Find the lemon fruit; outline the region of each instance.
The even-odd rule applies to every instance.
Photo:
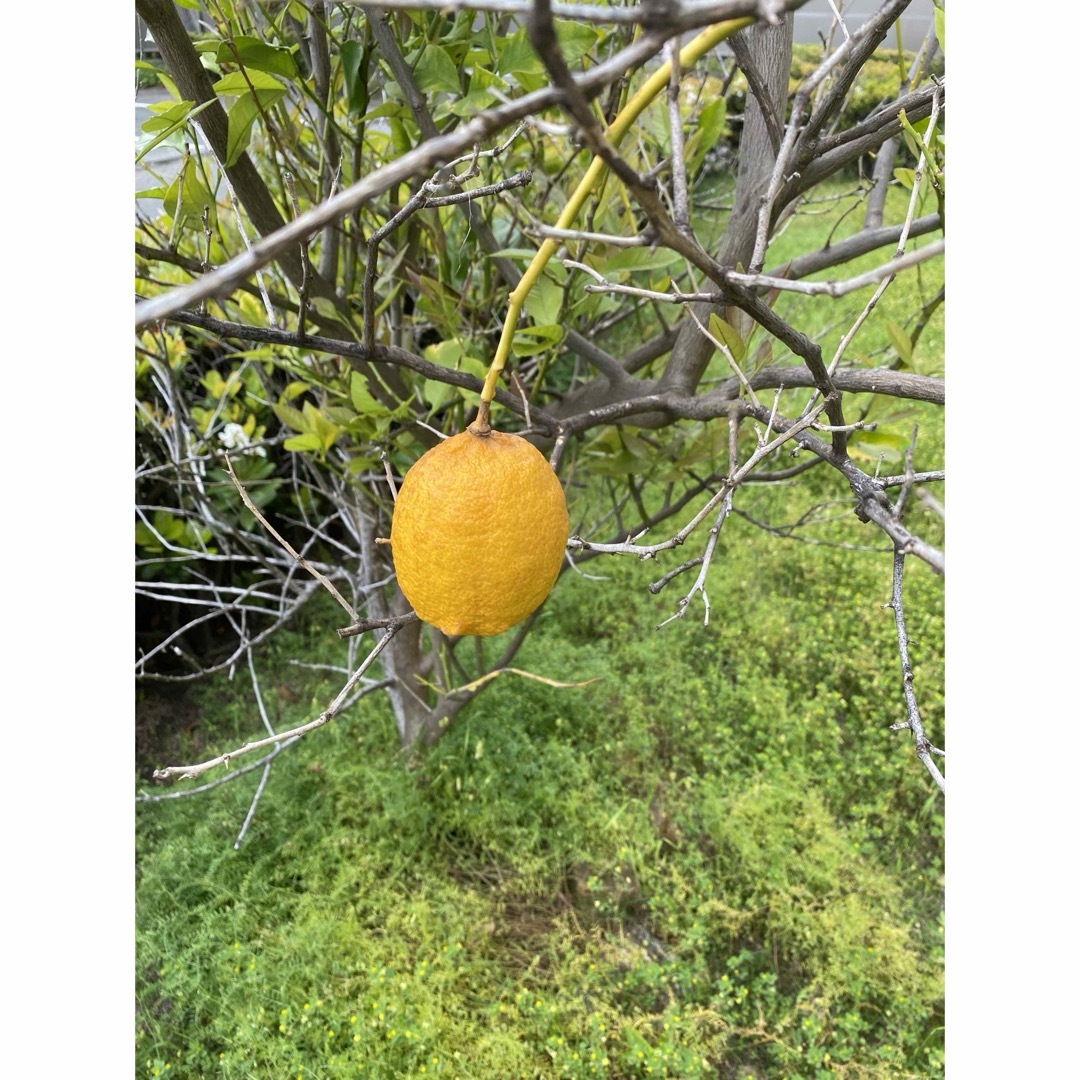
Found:
[[[406,474],[395,503],[390,540],[399,587],[420,618],[448,635],[495,635],[521,621],[544,601],[558,577],[569,532],[569,520],[563,489],[545,457],[531,444],[519,436],[498,432],[478,423],[427,451]]]

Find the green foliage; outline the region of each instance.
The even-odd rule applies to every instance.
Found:
[[[733,517],[711,587],[713,610],[708,628],[687,620],[654,632],[674,600],[642,588],[660,572],[628,561],[602,563],[603,581],[565,576],[515,663],[537,674],[594,684],[566,691],[505,674],[410,771],[403,767],[388,709],[374,696],[277,760],[252,829],[237,852],[231,847],[258,774],[196,798],[140,807],[138,847],[139,1055],[141,1076],[168,1062],[173,1076],[417,1076],[685,1077],[722,1075],[895,1077],[941,1075],[941,804],[903,735],[892,732],[899,680],[887,561],[877,553],[784,542]],[[913,566],[907,585],[916,682],[928,730],[941,733],[941,583]],[[225,681],[202,692],[202,755],[240,743],[259,724],[247,692]],[[334,612],[327,607],[277,642],[260,667],[283,672],[286,656],[332,663]],[[294,670],[278,677],[279,728],[315,716],[335,690],[332,680]],[[755,514],[800,513],[786,490],[767,489],[754,507]],[[814,533],[821,541],[857,542],[864,528],[849,517]]]
[[[850,494],[834,473],[818,468],[793,487],[742,488],[709,579],[710,625],[696,599],[684,620],[656,632],[690,582],[684,574],[654,597],[643,586],[680,564],[680,552],[652,563],[592,560],[564,576],[514,663],[529,672],[589,686],[562,690],[504,673],[429,751],[405,767],[387,703],[374,694],[279,757],[244,843],[232,850],[260,773],[188,799],[140,805],[137,833],[138,1074],[184,1077],[732,1077],[922,1077],[942,1074],[941,901],[943,858],[941,799],[894,724],[902,711],[887,546],[850,514]],[[423,448],[414,421],[460,430],[474,396],[412,372],[363,376],[341,359],[279,346],[234,350],[210,334],[151,331],[142,336],[136,358],[140,576],[170,582],[252,518],[220,465],[225,447],[254,502],[278,523],[321,519],[336,508],[309,476],[367,484],[384,455],[399,475]],[[397,335],[432,363],[482,376],[502,314],[501,286],[474,236],[481,219],[512,259],[536,250],[521,218],[553,222],[585,164],[564,139],[532,133],[507,147],[498,170],[533,170],[523,213],[507,199],[420,211],[384,241],[376,283],[378,343]],[[283,5],[256,34],[247,5],[223,4],[200,50],[229,111],[231,156],[255,155],[280,207],[293,207],[283,173],[294,174],[300,212],[320,199],[321,105],[286,16],[307,18],[303,5]],[[511,32],[495,17],[427,11],[394,16],[402,46],[440,125],[547,80],[522,30]],[[609,504],[606,482],[631,478],[644,506],[728,466],[724,425],[681,423],[659,432],[612,426],[589,432],[569,473],[574,520],[591,524]],[[354,7],[337,4],[330,101],[343,187],[420,141],[419,127]],[[573,388],[576,362],[558,351],[567,329],[613,325],[597,342],[619,356],[658,328],[653,311],[584,289],[585,278],[554,263],[528,300],[514,355],[535,404]],[[340,678],[312,665],[343,665],[336,608],[308,607],[254,656],[277,731],[314,719],[340,688]],[[937,374],[942,362],[941,318],[931,314],[941,268],[922,268],[897,280],[852,344],[847,359]],[[229,200],[196,150],[177,185],[162,188],[161,230],[182,258],[221,264],[244,245]],[[199,722],[175,725],[168,760],[201,760],[247,741],[262,725],[241,672],[191,691]],[[934,740],[943,733],[941,586],[924,566],[910,566],[906,594],[920,708]],[[879,426],[850,440],[864,460],[896,459],[919,424],[915,469],[941,461],[941,419],[927,408],[846,396],[845,409]],[[866,188],[833,183],[770,246],[769,265],[850,235]],[[688,159],[698,167],[742,107],[737,81],[725,100],[712,74],[683,79]],[[572,253],[612,279],[659,290],[688,279],[668,251],[594,246]],[[335,284],[359,312],[366,240],[410,195],[404,186],[342,223]],[[797,294],[775,299],[778,312],[831,351],[870,293],[856,293],[829,311]],[[732,313],[712,329],[748,367],[792,362]],[[587,208],[590,229],[627,235],[640,227],[624,191],[608,182]],[[692,225],[704,243],[723,232],[725,176],[696,183]],[[665,103],[647,111],[626,155],[647,169],[669,150]],[[563,51],[586,67],[619,42],[619,33],[560,23]],[[851,94],[842,124],[898,83],[900,64],[886,57]],[[188,271],[163,259],[140,264],[142,295],[188,279]],[[194,112],[171,102],[152,119],[146,136],[180,139]],[[225,315],[266,327],[264,298],[253,290],[231,299]],[[938,543],[941,522],[912,504],[908,524]],[[261,277],[273,304],[294,295],[270,266]],[[899,176],[885,219],[901,221],[908,201]],[[726,359],[715,356],[706,381],[730,377]],[[230,566],[228,584],[245,586],[259,577]],[[308,328],[336,313],[312,300]],[[219,565],[207,558],[196,571],[214,584]],[[845,277],[876,263],[871,255],[842,269]],[[790,466],[787,449],[764,467]],[[308,252],[317,266],[326,234]]]

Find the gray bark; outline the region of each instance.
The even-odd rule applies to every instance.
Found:
[[[766,191],[776,156],[764,113],[755,96],[748,94],[740,146],[733,210],[717,254],[717,261],[723,266],[747,265],[752,254],[760,199]],[[784,116],[792,54],[792,17],[789,13],[777,26],[758,24],[740,34],[771,102],[773,112],[780,117]],[[714,349],[691,320],[685,320],[659,384],[660,389],[691,393],[696,389]],[[698,304],[694,310],[704,324],[715,307],[707,304]]]

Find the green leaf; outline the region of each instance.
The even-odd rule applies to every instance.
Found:
[[[943,55],[945,52],[945,14],[943,6],[939,3],[935,3],[934,20],[935,35],[941,48]]]
[[[848,445],[849,451],[853,457],[876,462],[880,458],[890,462],[896,462],[901,460],[910,440],[904,435],[882,431],[859,431],[852,434]]]
[[[915,170],[904,168],[896,168],[894,171],[894,176],[900,184],[910,191],[913,189],[915,181]]]
[[[467,10],[458,13],[455,17],[453,25],[449,32],[440,34],[440,39],[447,42],[471,39],[474,33],[475,16]]]
[[[746,350],[745,342],[733,326],[714,313],[710,316],[709,325],[709,331],[729,349],[735,361],[740,364],[745,356]]]
[[[561,19],[553,19],[559,45],[567,64],[572,64],[589,52],[600,38],[600,33],[590,24]]]
[[[152,116],[142,124],[141,130],[147,133],[164,130],[186,121],[194,103],[191,99],[178,102],[162,102],[149,105]]]
[[[713,148],[727,129],[726,116],[726,98],[717,96],[716,100],[705,106],[698,115],[696,132],[686,141],[685,153],[688,175],[696,174],[709,150]]]
[[[545,351],[555,346],[561,341],[565,331],[562,325],[541,325],[521,328],[515,331],[513,338],[513,351],[517,356],[526,357]]]
[[[526,29],[522,28],[507,38],[498,59],[497,70],[500,74],[511,74],[515,76],[528,75],[542,75],[545,71],[543,64],[528,41]]]
[[[228,127],[226,169],[235,164],[247,149],[253,124],[260,114],[282,96],[285,90],[278,91],[259,91],[258,95],[246,93],[237,98],[228,113]]]
[[[890,320],[886,320],[886,330],[891,343],[906,366],[913,369],[913,346],[910,336],[903,327]]]
[[[532,259],[536,253],[536,248],[527,248],[509,247],[496,250],[487,255],[488,258],[495,258],[500,257],[524,259]]]
[[[182,226],[191,221],[201,221],[203,211],[209,207],[212,211],[214,207],[213,197],[199,178],[197,169],[189,158],[163,196],[163,207],[178,225]]]
[[[564,292],[563,288],[549,277],[540,278],[531,289],[524,302],[525,310],[534,323],[542,325],[558,324]]]
[[[348,114],[365,113],[369,97],[367,85],[365,55],[360,42],[350,39],[341,45],[340,55],[345,87]]]
[[[414,69],[414,74],[419,88],[425,92],[446,91],[457,94],[461,91],[458,69],[445,49],[435,44],[429,44],[424,50]]]
[[[468,356],[463,356],[458,366],[460,370],[472,375],[481,381],[485,379],[489,364],[476,357]]]
[[[280,402],[272,405],[272,411],[282,423],[298,432],[305,433],[309,430],[305,416],[299,409]]]
[[[441,341],[428,346],[423,351],[424,357],[431,362],[448,367],[456,367],[465,352],[464,344],[460,340],[455,338]]]
[[[237,36],[230,41],[222,41],[218,46],[216,57],[218,63],[239,63],[250,72],[257,71],[277,74],[290,79],[297,75],[296,65],[291,53],[287,48],[274,47],[259,39],[246,36]]]
[[[663,248],[632,247],[621,250],[607,259],[597,261],[596,268],[606,276],[619,272],[663,269],[679,261],[681,257],[678,252]]]
[[[142,130],[148,133],[156,130],[158,135],[140,148],[135,160],[137,164],[149,152],[177,131],[184,127],[186,123],[204,110],[213,101],[207,101],[192,109],[193,102],[186,101],[178,103],[156,116],[153,116],[142,125]]]
[[[342,430],[317,409],[311,402],[307,401],[303,406],[303,414],[309,425],[309,431],[319,436],[322,451],[328,450],[334,445]]]
[[[357,412],[364,416],[380,417],[390,415],[390,411],[371,394],[368,384],[367,378],[358,372],[352,371],[350,379],[350,397],[353,405]]]
[[[213,87],[216,93],[224,95],[239,95],[261,90],[279,91],[284,94],[286,88],[281,82],[268,73],[253,70],[245,72],[234,72],[227,75],[215,83]]]
[[[142,520],[137,520],[135,524],[135,545],[155,551],[163,551],[162,545],[151,529]]]
[[[506,93],[510,90],[509,84],[497,75],[490,71],[484,66],[478,64],[473,67],[469,85],[469,92],[497,89]]]
[[[364,115],[365,122],[384,117],[389,118],[394,118],[403,115],[407,112],[407,108],[402,103],[395,101],[387,101],[377,107],[366,111]]]
[[[158,510],[153,513],[152,518],[153,529],[163,538],[168,541],[176,541],[182,536],[185,530],[185,525],[183,520],[164,510]]]
[[[330,298],[325,296],[310,297],[310,307],[320,319],[328,323],[337,323],[345,326],[352,335],[355,340],[359,341],[359,335],[354,328],[345,321]]]
[[[444,402],[451,393],[453,388],[448,384],[432,378],[422,379],[422,396],[432,411],[437,410]]]
[[[289,451],[300,452],[304,451],[322,453],[323,449],[323,442],[316,433],[306,433],[286,439],[283,444],[284,448]]]
[[[453,115],[467,119],[486,108],[498,99],[495,94],[489,91],[484,90],[480,91],[471,91],[449,106],[449,112]]]

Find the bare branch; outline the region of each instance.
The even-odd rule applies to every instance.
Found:
[[[852,278],[841,281],[805,282],[763,274],[746,274],[728,270],[724,277],[730,282],[752,288],[768,288],[799,293],[805,295],[825,295],[838,298],[885,279],[891,280],[898,273],[943,254],[946,242],[942,239],[916,251],[899,257],[874,269]],[[719,304],[728,299],[728,294],[722,292],[666,293],[610,282],[591,267],[571,260],[563,260],[563,266],[588,272],[597,279],[600,285],[585,285],[585,291],[596,293],[616,293],[676,304],[700,302]],[[696,314],[691,311],[691,315],[697,320]]]
[[[195,778],[215,767],[228,764],[234,758],[288,739],[298,738],[330,722],[339,712],[353,689],[374,661],[390,642],[401,627],[393,626],[387,631],[352,675],[327,709],[314,720],[275,736],[247,743],[236,749],[197,765],[168,767],[154,771],[154,779],[164,781]]]
[[[676,227],[682,231],[689,231],[689,201],[684,142],[684,136],[680,105],[681,70],[678,39],[672,39],[665,45],[665,52],[671,71],[668,93],[668,111],[671,146],[671,171],[674,209],[673,218]],[[731,39],[733,43],[740,39],[737,33]]]
[[[300,336],[291,332],[229,322],[191,311],[180,311],[169,317],[172,321],[201,328],[223,337],[296,347],[355,360],[406,367],[428,378],[473,391],[479,391],[484,383],[476,377],[435,363],[397,346],[376,345],[370,348],[358,342],[311,335]],[[553,435],[559,428],[559,422],[542,410],[531,407],[532,422],[541,430]],[[503,406],[520,415],[524,414],[523,404],[515,395],[501,389],[496,392],[496,400]]]
[[[359,617],[355,610],[328,579],[295,550],[267,521],[265,517],[251,499],[235,475],[229,455],[224,455],[226,469],[245,505],[252,514],[295,560],[317,579],[346,611],[355,622]]]
[[[550,6],[555,17],[585,22],[613,25],[640,25],[649,29],[661,25],[674,31],[684,31],[744,16],[750,16],[772,22],[782,13],[802,7],[806,0],[695,0],[665,4],[661,12],[648,3],[623,7],[603,4],[566,3],[555,1]],[[389,10],[436,10],[444,14],[455,14],[461,11],[488,12],[504,16],[528,16],[533,10],[533,0],[379,0],[377,8]],[[346,4],[373,9],[377,6],[361,0],[342,0]]]
[[[932,746],[923,729],[914,689],[914,677],[909,654],[909,645],[903,608],[903,579],[905,556],[899,549],[894,552],[892,598],[890,602],[895,617],[905,699],[907,706],[907,721],[892,726],[893,730],[909,729],[914,736],[916,753],[923,762],[929,773],[944,794],[945,780],[932,760],[931,754],[942,755],[941,751]]]

